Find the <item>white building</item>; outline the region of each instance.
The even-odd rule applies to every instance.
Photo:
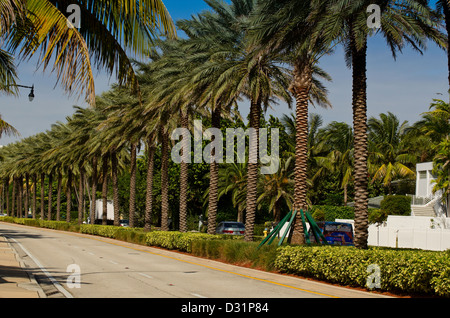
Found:
[[[436,177],[432,174],[433,166],[433,162],[424,162],[416,165],[416,194],[412,196],[412,216],[422,216],[435,217],[446,216],[446,208],[442,201],[442,192],[440,191],[433,193],[434,181]]]

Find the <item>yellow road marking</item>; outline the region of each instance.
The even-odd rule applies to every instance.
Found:
[[[114,240],[109,238],[105,238],[109,241],[92,236],[81,233],[67,232],[63,232],[64,234],[86,238],[109,244],[118,246],[142,252],[171,259],[190,264],[207,268],[218,271],[251,279],[268,283],[288,288],[322,296],[326,297],[335,298],[339,298],[339,297],[322,293],[312,291],[288,285],[279,283],[269,280],[263,279],[234,272],[210,266],[193,262],[170,256],[152,252],[145,250],[128,246],[122,244],[111,242],[109,240]],[[52,229],[40,228],[36,228],[34,229],[48,230],[52,231]],[[151,246],[148,247],[152,248]]]
[[[199,266],[206,268],[227,273],[251,279],[268,283],[284,287],[301,291],[318,295],[333,298],[339,298],[339,297],[322,293],[312,291],[292,286],[272,281],[242,274],[222,269],[202,264],[197,263],[170,256],[152,252],[145,250],[124,245],[116,243],[106,241],[92,237],[88,237],[88,238],[110,244],[131,249],[134,250],[144,252],[150,254],[167,258],[194,265]]]

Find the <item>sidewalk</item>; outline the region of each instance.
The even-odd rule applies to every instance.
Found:
[[[28,274],[23,268],[23,263],[12,246],[9,243],[5,237],[0,236],[0,298],[39,298],[44,293],[39,292],[40,288],[36,281],[28,275]]]

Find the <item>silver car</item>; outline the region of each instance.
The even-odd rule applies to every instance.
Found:
[[[230,221],[226,221],[224,222],[220,222],[217,228],[216,229],[216,233],[219,234],[240,235],[244,235],[245,231],[245,226],[243,223],[239,222]]]

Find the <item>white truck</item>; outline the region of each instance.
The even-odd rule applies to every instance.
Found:
[[[95,223],[97,224],[101,224],[103,219],[103,200],[99,199],[101,200],[96,200],[95,207]],[[113,201],[108,199],[107,204],[107,220],[108,224],[111,224],[114,220],[114,210]]]

